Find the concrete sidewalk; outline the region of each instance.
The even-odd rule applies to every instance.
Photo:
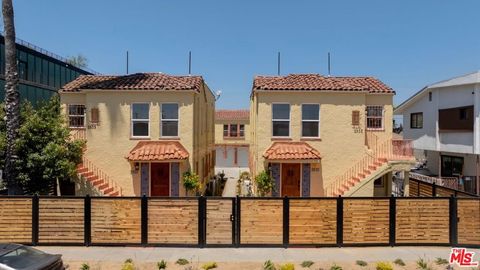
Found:
[[[353,263],[357,260],[363,260],[369,262],[388,261],[392,261],[399,258],[406,262],[413,262],[421,258],[425,258],[432,261],[439,257],[448,259],[450,252],[450,247],[368,247],[342,248],[291,248],[287,249],[279,248],[207,248],[203,249],[191,248],[115,247],[55,247],[39,246],[37,248],[50,253],[63,254],[64,261],[97,261],[122,262],[129,258],[141,262],[157,262],[159,258],[174,262],[180,258],[184,258],[194,261],[206,262],[210,261],[223,262],[263,262],[267,260],[271,260],[277,262],[301,262],[307,260],[318,262]],[[480,249],[468,249],[475,252],[475,260],[480,260]]]

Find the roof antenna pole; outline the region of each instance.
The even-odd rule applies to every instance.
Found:
[[[280,75],[280,68],[281,60],[281,56],[280,52],[278,52],[277,61],[277,75]]]
[[[331,74],[331,61],[330,52],[328,52],[328,75],[330,78]]]
[[[189,55],[188,70],[188,74],[191,75],[191,55],[192,57],[191,51],[189,51]]]
[[[129,72],[129,52],[127,49],[126,54],[126,73],[128,76]]]

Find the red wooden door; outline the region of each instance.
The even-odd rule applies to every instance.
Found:
[[[297,164],[283,163],[282,166],[281,176],[282,180],[281,184],[282,188],[281,187],[282,192],[281,195],[283,196],[296,197],[300,196],[300,164]]]
[[[170,186],[170,163],[151,163],[151,196],[169,196]]]

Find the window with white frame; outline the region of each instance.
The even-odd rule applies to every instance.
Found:
[[[132,111],[131,121],[132,137],[149,137],[149,104],[147,103],[136,103],[131,105],[131,113]]]
[[[383,113],[384,109],[383,106],[368,106],[366,107],[367,121],[367,129],[383,129]]]
[[[68,105],[68,107],[69,127],[74,128],[81,128],[85,127],[85,122],[86,110],[85,105],[74,105],[72,105],[74,104]]]
[[[290,136],[289,128],[290,126],[290,104],[272,104],[272,136],[277,137],[286,137]]]
[[[164,137],[174,137],[178,136],[178,127],[179,121],[178,104],[176,103],[163,103],[161,106],[161,136]]]
[[[320,108],[319,104],[302,104],[302,137],[319,137],[319,132]]]

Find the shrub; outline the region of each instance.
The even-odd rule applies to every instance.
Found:
[[[394,264],[401,266],[405,266],[405,264],[403,260],[399,258],[397,258],[396,260],[395,258]]]
[[[391,264],[387,262],[378,262],[376,265],[376,270],[393,270],[393,268]]]
[[[263,266],[263,270],[276,270],[276,268],[271,260],[266,260],[268,261],[265,261]]]
[[[308,268],[314,264],[314,262],[310,261],[303,261],[301,264],[302,267],[304,268]]]
[[[132,259],[128,258],[130,259],[125,260],[124,264],[122,266],[121,270],[135,270],[135,267]]]
[[[275,184],[274,181],[268,173],[264,171],[261,171],[255,178],[256,185],[258,190],[260,194],[260,196],[264,196],[275,188]]]
[[[217,263],[215,262],[210,262],[208,263],[204,263],[206,264],[202,265],[202,269],[207,270],[217,268]]]
[[[439,265],[445,265],[449,264],[449,261],[443,258],[437,257],[435,261],[436,264]]]
[[[295,270],[295,267],[293,263],[287,263],[285,264],[280,266],[280,270]]]
[[[199,189],[200,185],[199,177],[197,174],[190,172],[192,171],[188,171],[183,174],[183,185],[188,195],[189,190],[190,191],[196,191]]]
[[[356,265],[363,267],[367,266],[368,265],[367,262],[361,260],[357,260],[356,263]]]
[[[331,266],[330,269],[331,270],[343,270],[343,268],[342,267],[335,264]]]
[[[168,268],[167,267],[167,265],[166,261],[162,260],[159,262],[157,262],[157,267],[159,270],[164,269]]]
[[[183,258],[179,258],[176,262],[176,264],[180,265],[184,265],[189,264],[189,261],[188,260]]]
[[[90,266],[86,263],[83,263],[80,268],[80,270],[90,270]]]
[[[424,270],[432,270],[431,266],[428,263],[425,259],[421,258],[420,258],[416,261],[417,269]]]

